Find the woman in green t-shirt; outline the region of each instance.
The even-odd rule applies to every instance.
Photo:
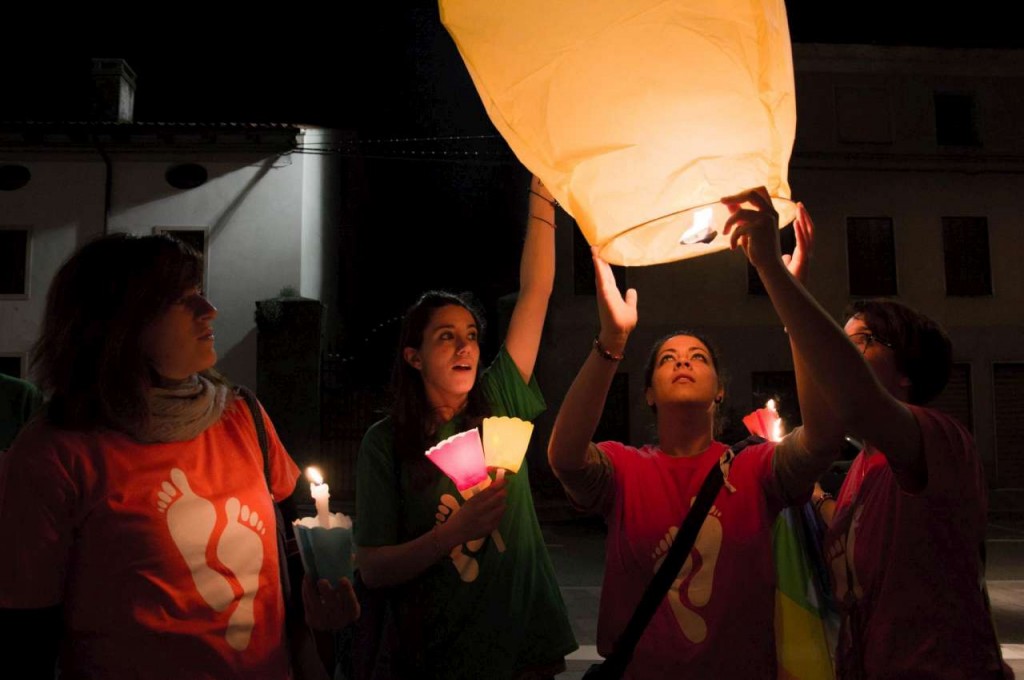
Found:
[[[391,588],[399,636],[386,675],[454,678],[545,678],[562,671],[565,655],[577,648],[533,507],[526,464],[515,474],[464,501],[452,482],[428,461],[423,453],[435,442],[478,425],[486,415],[508,415],[531,420],[544,409],[543,400],[532,376],[554,277],[554,198],[535,177],[529,195],[529,216],[520,271],[520,289],[504,344],[493,364],[479,372],[482,319],[463,298],[445,292],[427,292],[405,315],[392,380],[395,398],[390,415],[370,428],[363,439],[357,463],[356,558],[363,581],[369,589]],[[491,538],[493,531],[501,537],[500,543]]]

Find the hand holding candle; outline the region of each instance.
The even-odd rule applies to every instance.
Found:
[[[316,518],[305,517],[294,521],[293,527],[305,570],[314,580],[325,579],[335,586],[342,577],[351,579],[353,554],[352,543],[352,520],[342,513],[329,513],[329,489],[317,467],[310,467],[305,471],[310,483],[310,491],[316,507]]]
[[[475,428],[454,435],[430,448],[425,454],[429,460],[436,465],[451,479],[465,499],[469,499],[476,493],[490,485],[491,480],[487,472],[487,466],[479,433]],[[495,529],[491,535],[499,552],[504,552],[505,544],[499,532]]]

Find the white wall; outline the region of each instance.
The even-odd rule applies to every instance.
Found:
[[[272,156],[152,152],[148,153],[112,153],[112,189],[108,231],[152,234],[155,227],[208,229],[208,293],[220,312],[215,325],[220,369],[234,381],[255,386],[256,375],[255,301],[276,296],[286,286],[299,290],[303,280],[302,243],[303,164],[301,156]],[[0,301],[0,352],[27,352],[38,333],[49,282],[59,267],[78,246],[103,232],[105,165],[97,154],[82,153],[67,160],[53,154],[24,157],[2,156],[3,162],[21,162],[32,170],[32,181],[20,191],[0,192],[0,218],[6,224],[32,226],[31,295],[27,301]],[[166,183],[165,172],[170,166],[184,161],[201,163],[209,172],[209,182],[192,190],[177,190]]]

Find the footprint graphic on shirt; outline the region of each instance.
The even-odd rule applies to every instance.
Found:
[[[206,553],[217,519],[216,509],[210,501],[194,494],[182,469],[175,468],[170,471],[170,481],[164,481],[157,495],[157,506],[160,511],[166,513],[168,528],[173,539],[188,566],[194,582],[201,597],[215,611],[220,612],[226,609],[236,598],[230,582],[220,573],[211,568],[207,562]]]
[[[702,608],[708,604],[712,595],[714,576],[723,536],[720,511],[712,505],[686,561],[674,580],[667,596],[670,606],[683,633],[691,642],[700,643],[707,637],[707,627],[704,618],[692,608]],[[651,558],[655,559],[654,572],[658,571],[678,533],[677,527],[672,526],[656,548]]]
[[[479,576],[479,564],[475,557],[482,547],[487,537],[472,540],[454,547],[450,553],[450,557],[461,579],[465,582],[472,582]],[[435,516],[437,525],[443,524],[461,509],[458,500],[450,494],[443,494]]]
[[[266,530],[258,514],[233,496],[225,502],[225,511],[228,521],[217,545],[216,554],[221,563],[234,573],[242,589],[243,593],[229,619],[226,637],[228,644],[237,651],[247,649],[255,622],[253,605],[259,586],[259,572],[263,562],[263,542],[260,537]]]
[[[225,638],[233,649],[240,651],[248,647],[255,622],[254,603],[259,584],[259,573],[263,563],[263,542],[260,537],[266,533],[266,527],[258,514],[235,498],[229,498],[224,507],[227,523],[218,537],[213,535],[217,520],[217,509],[211,501],[196,494],[181,469],[174,468],[157,493],[157,509],[166,514],[169,533],[188,566],[197,590],[204,601],[216,612],[226,611],[231,604],[236,605],[229,617]],[[218,561],[230,572],[229,577],[211,567],[207,560],[207,548],[213,542]],[[237,581],[242,596],[236,594],[232,579]]]

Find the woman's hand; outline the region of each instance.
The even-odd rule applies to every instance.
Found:
[[[507,505],[506,480],[502,479],[493,483],[485,489],[475,494],[464,503],[458,510],[453,512],[446,522],[438,527],[438,531],[443,537],[442,542],[444,549],[470,541],[486,537],[499,526]]]
[[[314,583],[311,575],[307,574],[303,578],[302,593],[306,622],[309,627],[315,630],[339,631],[355,621],[360,616],[360,607],[351,582],[346,578],[341,578],[335,588],[324,578]]]
[[[637,324],[638,319],[637,306],[637,291],[632,288],[628,289],[624,297],[620,292],[609,264],[600,257],[596,247],[591,247],[595,274],[597,298],[600,325],[600,342],[605,349],[614,354],[622,354],[630,334]]]
[[[731,248],[741,247],[752,265],[759,270],[782,264],[781,252],[778,232],[778,215],[773,206],[767,191],[763,186],[722,199],[732,214],[725,224],[724,234],[729,235]],[[751,207],[742,207],[747,203]]]
[[[802,284],[806,285],[809,272],[810,261],[813,255],[814,236],[815,226],[808,212],[802,203],[797,203],[797,216],[793,224],[796,240],[796,246],[792,255],[783,255],[782,259],[790,273]]]

